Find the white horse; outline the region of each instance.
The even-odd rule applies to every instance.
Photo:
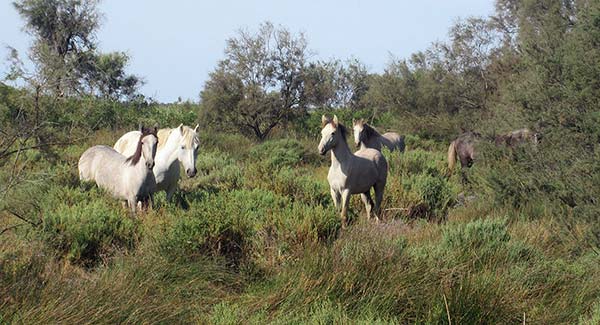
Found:
[[[375,215],[376,220],[379,221],[378,215],[381,204],[387,179],[388,165],[380,151],[368,148],[361,149],[353,154],[350,150],[346,138],[346,128],[338,122],[337,115],[331,120],[322,115],[322,123],[321,140],[318,146],[319,153],[323,155],[331,149],[331,164],[328,175],[328,180],[332,197],[336,208],[341,207],[342,228],[346,226],[347,209],[351,194],[360,194],[367,211],[367,218],[370,219],[372,210]],[[374,208],[370,193],[372,187],[375,192],[375,201]]]
[[[158,140],[155,127],[152,131],[142,127],[136,143],[136,150],[128,157],[119,153],[112,148],[104,145],[96,145],[86,150],[80,158],[78,166],[80,180],[87,181],[95,181],[98,186],[106,190],[116,198],[126,200],[134,215],[138,201],[146,201],[155,190],[156,184],[152,169],[155,165],[154,161]]]
[[[371,126],[364,121],[364,119],[357,120],[353,120],[353,129],[355,144],[361,148],[372,148],[381,151],[382,146],[386,146],[390,151],[398,150],[403,153],[405,149],[405,144],[404,137],[395,132],[388,132],[382,135]]]
[[[195,166],[199,144],[199,140],[197,132],[199,125],[192,129],[182,124],[173,129],[162,129],[158,131],[158,138],[159,144],[155,160],[156,164],[153,169],[153,171],[157,184],[156,191],[166,190],[167,200],[170,201],[177,188],[177,185],[180,178],[180,168],[179,163],[182,164],[188,177],[194,177],[198,171]],[[115,150],[127,156],[135,150],[135,141],[140,135],[139,131],[131,131],[122,136],[114,145]]]

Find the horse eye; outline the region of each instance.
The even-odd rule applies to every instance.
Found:
[[[181,146],[181,149],[185,149],[185,146]]]
[[[331,133],[331,135],[335,135],[335,131]]]

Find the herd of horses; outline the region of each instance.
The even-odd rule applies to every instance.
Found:
[[[152,203],[153,194],[158,191],[165,191],[168,201],[172,199],[180,177],[180,164],[184,166],[187,177],[194,177],[197,172],[195,165],[200,142],[197,131],[198,125],[193,129],[182,124],[176,128],[158,130],[141,127],[139,131],[131,131],[119,138],[113,147],[102,145],[96,145],[86,150],[80,158],[78,165],[80,181],[93,181],[100,187],[106,190],[116,198],[125,201],[134,214],[139,203],[143,207]]]
[[[140,127],[139,131],[132,131],[125,134],[111,147],[104,145],[96,145],[86,150],[80,158],[78,166],[80,181],[92,181],[118,199],[124,201],[135,215],[137,207],[146,208],[152,204],[153,194],[159,191],[165,191],[167,200],[171,201],[180,177],[180,163],[188,177],[194,177],[197,172],[195,165],[199,146],[198,125],[193,129],[182,124],[172,129],[161,129]],[[321,138],[317,149],[322,156],[331,151],[331,163],[327,178],[335,208],[341,210],[342,227],[346,227],[348,207],[351,195],[359,193],[365,206],[368,220],[373,216],[379,221],[381,205],[388,176],[388,163],[381,151],[383,147],[404,152],[405,148],[405,138],[397,133],[389,132],[382,135],[362,119],[353,121],[354,144],[359,149],[353,153],[347,141],[347,129],[335,115],[331,118],[322,115]],[[450,143],[448,151],[448,169],[452,170],[458,157],[462,167],[470,167],[473,163],[476,153],[476,144],[481,138],[480,134],[473,132],[466,132]],[[537,143],[541,136],[528,129],[522,129],[495,137],[495,143],[513,146],[526,141]],[[374,189],[375,201],[371,196],[371,189]]]

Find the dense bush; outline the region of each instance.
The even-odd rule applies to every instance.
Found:
[[[264,168],[264,171],[270,171],[284,167],[292,167],[301,163],[305,155],[305,150],[301,143],[295,140],[289,139],[283,139],[279,140],[267,141],[255,147],[251,150],[250,155]]]
[[[447,172],[446,163],[442,154],[415,149],[404,153],[394,152],[390,153],[384,150],[384,152],[388,158],[389,169],[388,184],[386,188],[386,201],[394,208],[406,208],[405,216],[430,218],[435,217],[443,218],[456,199],[458,192],[457,186],[446,177]]]
[[[177,214],[173,221],[173,226],[166,233],[161,244],[165,252],[172,256],[223,256],[235,265],[249,261],[253,263],[270,263],[270,259],[286,258],[288,249],[292,246],[324,238],[334,233],[338,225],[338,220],[334,213],[317,206],[310,206],[299,203],[293,203],[288,199],[264,190],[236,190],[228,192],[221,192],[209,196],[204,200],[193,202],[188,210]]]
[[[101,201],[91,201],[83,200],[75,203],[63,201],[49,211],[45,212],[43,218],[42,231],[47,241],[54,247],[65,254],[70,261],[80,264],[90,266],[95,264],[103,257],[112,253],[116,250],[132,248],[137,240],[137,234],[138,222],[123,216],[111,206]]]
[[[238,164],[227,154],[217,151],[200,151],[197,157],[196,164],[199,174],[190,182],[192,187],[209,188],[213,187],[223,189],[235,189],[240,188],[243,183],[242,170]]]
[[[410,176],[402,180],[402,183],[405,190],[414,193],[418,200],[417,205],[424,204],[427,210],[434,214],[444,214],[449,207],[451,206],[455,199],[455,194],[452,190],[452,188],[445,178],[438,176],[433,176],[426,174],[422,174],[415,176]]]

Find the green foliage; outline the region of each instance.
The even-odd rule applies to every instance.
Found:
[[[600,130],[598,79],[600,8],[596,2],[497,0],[494,17],[461,19],[450,29],[450,42],[438,43],[406,60],[391,60],[383,73],[366,75],[360,63],[344,65],[338,61],[262,71],[279,81],[291,76],[298,93],[282,93],[270,86],[246,84],[234,73],[246,72],[231,55],[246,54],[268,65],[273,63],[267,52],[243,53],[248,47],[240,37],[227,42],[228,52],[202,93],[202,103],[154,104],[139,98],[126,103],[83,96],[52,97],[53,89],[17,89],[0,84],[0,232],[0,322],[18,323],[97,322],[124,323],[436,323],[598,323],[600,290],[599,223],[600,170],[598,166]],[[166,204],[163,194],[157,195],[157,207],[132,221],[109,195],[96,189],[81,191],[77,175],[77,160],[85,148],[98,143],[111,144],[122,131],[136,128],[139,121],[171,127],[183,123],[193,126],[196,119],[202,121],[197,177],[180,179],[179,204]],[[367,118],[374,126],[406,135],[406,153],[382,151],[390,166],[383,206],[385,220],[377,224],[361,219],[340,231],[338,214],[332,206],[326,178],[329,159],[315,155],[321,115],[333,113],[349,126],[352,118]],[[468,180],[448,175],[446,156],[449,142],[467,129],[483,133]],[[526,126],[543,135],[541,143],[504,147],[490,142],[496,134]],[[99,68],[118,80],[127,60],[118,56],[99,57]],[[304,40],[282,31],[284,45],[304,49]],[[241,128],[260,139],[275,138],[258,144],[235,132]],[[267,25],[249,40],[277,31]],[[460,191],[475,201],[460,200],[460,207],[454,207]],[[281,110],[282,98],[289,95],[293,105]],[[66,75],[60,67],[48,72],[55,76]],[[51,144],[75,141],[64,148]],[[38,47],[36,53],[48,54],[48,48]],[[56,19],[49,10],[42,19]],[[434,220],[413,220],[423,216]],[[352,205],[363,207],[355,198]]]
[[[236,130],[246,135],[254,136],[261,141],[265,139],[274,127],[291,121],[305,112],[305,97],[303,89],[303,71],[307,54],[307,42],[302,34],[295,35],[283,27],[275,27],[271,22],[264,22],[255,34],[241,29],[235,37],[228,39],[224,59],[220,61],[217,68],[210,75],[201,94],[204,109],[203,120],[213,125],[218,125],[223,128]]]
[[[392,207],[406,207],[408,216],[429,218],[436,217],[443,218],[455,202],[458,191],[457,186],[446,177],[447,171],[445,159],[443,155],[418,149],[414,149],[401,153],[397,152],[389,153],[385,150],[389,165],[388,189],[386,189],[388,196],[387,202],[392,202]]]
[[[308,204],[326,206],[331,205],[331,199],[328,191],[329,188],[325,181],[316,181],[314,178],[307,175],[309,170],[286,168],[282,168],[272,177],[270,182],[262,183],[262,184],[276,193]]]
[[[97,9],[98,1],[63,0],[59,1],[19,0],[13,3],[14,7],[25,22],[25,29],[35,38],[29,56],[36,67],[31,77],[25,71],[16,51],[13,51],[11,80],[22,79],[37,91],[41,89],[58,97],[65,95],[93,94],[108,98],[119,99],[134,95],[141,83],[141,78],[131,75],[127,75],[124,71],[129,59],[125,53],[119,52],[104,54],[98,52],[95,34],[100,25],[100,14]]]
[[[301,163],[306,153],[304,148],[300,142],[290,139],[283,139],[279,140],[268,141],[255,147],[251,150],[250,155],[265,169],[262,171],[272,171],[284,167],[291,167],[296,166]]]
[[[244,181],[243,178],[242,170],[238,164],[227,154],[217,151],[203,151],[201,150],[197,156],[196,165],[200,173],[200,174],[195,177],[192,183],[194,187],[209,188],[232,189],[236,189],[241,187]]]
[[[417,204],[424,204],[427,209],[434,213],[439,213],[443,214],[451,205],[454,201],[454,194],[451,187],[448,183],[446,179],[440,176],[433,176],[425,174],[422,174],[403,179],[403,185],[406,191],[411,191],[417,195],[419,203]]]
[[[338,220],[334,213],[328,213],[325,209],[292,202],[288,199],[263,190],[238,190],[214,194],[199,202],[193,202],[188,211],[178,214],[173,222],[173,226],[165,235],[160,247],[171,256],[224,256],[233,264],[238,265],[243,262],[265,263],[276,254],[277,258],[285,258],[287,249],[292,246],[326,237],[334,232],[338,225]]]
[[[57,195],[53,204],[57,204],[55,208],[44,213],[42,230],[48,242],[60,251],[65,253],[67,258],[72,262],[90,266],[96,264],[104,255],[112,253],[116,249],[128,249],[134,246],[138,226],[136,222],[117,213],[114,208],[101,201],[93,201],[88,203],[84,200],[77,203],[58,201],[61,197]]]

